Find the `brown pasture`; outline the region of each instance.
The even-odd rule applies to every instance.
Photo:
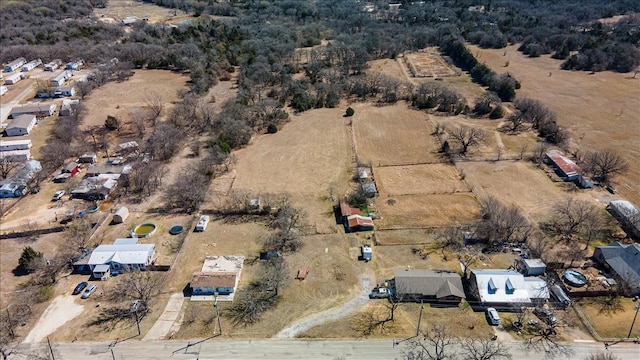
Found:
[[[150,22],[161,22],[174,19],[175,18],[181,18],[189,16],[184,11],[176,9],[171,9],[155,5],[150,3],[127,0],[110,0],[105,8],[98,8],[94,9],[94,13],[98,18],[105,19],[113,19],[118,21],[126,17],[135,16],[139,19],[148,18]]]
[[[405,63],[411,74],[415,77],[432,77],[436,78],[454,76],[457,74],[456,70],[449,66],[440,55],[436,48],[429,48],[417,52],[405,54],[404,57]]]
[[[479,60],[498,72],[511,72],[522,84],[522,88],[517,91],[518,96],[538,99],[557,113],[559,124],[570,131],[572,149],[581,153],[591,150],[611,150],[619,154],[629,162],[629,170],[625,175],[619,176],[614,180],[620,195],[636,204],[640,204],[640,153],[640,120],[637,115],[640,104],[640,77],[633,78],[631,73],[624,74],[607,71],[595,73],[580,71],[565,71],[560,69],[561,61],[552,59],[547,55],[536,58],[530,58],[516,51],[518,44],[497,50],[481,49],[475,46],[469,47]],[[508,67],[504,67],[508,60]]]
[[[442,164],[431,164],[379,167],[374,168],[374,173],[379,190],[390,196],[421,194],[441,194],[463,192],[470,192],[469,187],[460,179],[455,167],[448,164],[440,163]]]
[[[377,203],[377,209],[381,215],[381,219],[377,222],[376,229],[392,229],[422,227],[435,227],[456,224],[468,224],[475,220],[480,213],[479,204],[474,195],[470,193],[447,194],[443,195],[438,194],[432,195],[427,194],[392,196],[380,193]]]
[[[171,104],[178,100],[178,91],[186,88],[187,76],[164,70],[136,70],[133,76],[124,82],[111,82],[93,91],[84,101],[88,111],[80,129],[93,126],[103,126],[108,115],[114,116],[123,120],[128,120],[130,111],[135,108],[146,107],[145,98],[151,92],[159,95],[163,101],[166,113]]]
[[[391,106],[378,107],[367,104],[354,104],[355,114],[352,118],[358,159],[362,163],[370,163],[374,166],[389,165],[400,165],[441,162],[441,160],[437,152],[439,145],[432,135],[432,126],[426,113],[408,108],[407,103],[399,103]]]

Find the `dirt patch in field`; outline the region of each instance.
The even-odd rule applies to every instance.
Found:
[[[84,101],[88,111],[80,129],[93,126],[103,127],[108,115],[114,116],[126,122],[129,118],[129,111],[138,107],[146,107],[145,98],[151,91],[159,95],[165,104],[164,114],[168,112],[172,104],[178,100],[178,90],[187,88],[188,76],[164,70],[136,70],[133,76],[124,82],[111,82],[93,91]]]
[[[403,57],[405,65],[413,77],[431,77],[438,78],[454,76],[460,73],[456,69],[451,67],[441,56],[437,48],[428,48],[417,52],[405,54]]]
[[[469,192],[470,190],[466,184],[461,180],[455,167],[448,164],[427,164],[423,165],[377,167],[374,172],[379,190],[390,196],[421,194],[442,194],[462,192]]]
[[[561,60],[552,59],[547,55],[536,58],[530,58],[517,51],[518,45],[513,45],[503,49],[491,50],[470,46],[471,50],[479,59],[497,72],[508,71],[522,83],[522,88],[518,90],[518,96],[538,99],[558,114],[558,123],[570,131],[572,147],[582,152],[589,150],[612,150],[618,153],[628,161],[630,166],[626,174],[615,179],[620,196],[629,200],[636,204],[640,204],[640,164],[637,160],[640,156],[640,123],[638,119],[638,110],[640,106],[640,77],[633,79],[631,73],[624,74],[611,72],[603,72],[593,73],[581,71],[560,71]],[[505,68],[506,60],[510,65]]]
[[[441,162],[440,157],[437,152],[439,147],[436,139],[431,135],[433,131],[429,117],[426,113],[408,108],[407,103],[400,103],[390,106],[378,107],[367,104],[356,104],[351,106],[355,109],[355,114],[352,118],[355,136],[356,150],[360,163],[370,163],[374,166],[389,165],[400,165]]]
[[[148,18],[149,22],[162,22],[170,20],[174,18],[181,18],[187,16],[185,12],[181,10],[162,7],[150,3],[128,0],[110,0],[105,8],[94,8],[94,14],[101,19],[112,19],[115,21],[119,21],[126,17],[136,16],[139,19]]]
[[[480,211],[479,204],[474,195],[470,193],[464,193],[441,195],[413,195],[389,196],[381,193],[377,205],[382,216],[375,228],[380,229],[391,229],[421,227],[435,227],[456,224],[468,224],[479,217]]]
[[[629,298],[619,297],[620,301],[618,309],[614,307],[608,308],[603,304],[608,300],[603,298],[584,298],[579,301],[579,305],[591,324],[601,337],[607,337],[618,338],[627,337],[630,329],[631,322],[634,316],[634,304],[633,299]],[[634,327],[630,337],[635,338],[640,337],[640,327]]]
[[[392,77],[404,82],[408,80],[406,75],[403,71],[402,66],[397,60],[393,59],[381,59],[379,60],[374,60],[367,63],[369,66],[368,73],[372,72],[376,72],[380,73],[385,74]]]
[[[434,243],[435,240],[431,229],[397,229],[395,230],[376,230],[376,243],[386,246],[397,245],[408,245]]]

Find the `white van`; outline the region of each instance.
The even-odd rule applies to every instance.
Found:
[[[202,215],[199,220],[194,230],[194,231],[199,232],[201,232],[205,230],[210,220],[209,216],[205,215]]]
[[[500,318],[498,313],[495,308],[494,308],[491,307],[486,309],[486,314],[490,324],[493,325],[499,325],[500,323]]]

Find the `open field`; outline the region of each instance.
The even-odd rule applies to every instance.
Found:
[[[408,108],[406,103],[398,103],[390,106],[377,107],[370,104],[354,104],[355,114],[352,118],[358,159],[362,163],[370,163],[374,166],[387,165],[401,165],[440,162],[441,160],[437,152],[439,145],[436,140],[431,134],[433,130],[426,113]]]
[[[543,220],[545,216],[550,214],[553,206],[569,196],[562,182],[554,183],[543,170],[539,169],[532,163],[524,161],[501,161],[497,162],[459,162],[455,165],[465,177],[465,181],[471,185],[475,194],[480,199],[492,196],[506,204],[515,204],[523,209],[524,213],[532,217],[536,220]],[[571,196],[593,201],[598,193],[595,189],[590,191],[575,193]]]
[[[463,193],[440,195],[413,195],[389,196],[380,192],[377,208],[382,216],[376,225],[377,229],[393,229],[419,227],[435,227],[456,224],[467,224],[477,219],[480,213],[479,204],[474,195],[470,193]]]
[[[640,156],[640,122],[637,117],[640,106],[640,77],[633,79],[631,74],[622,74],[605,71],[596,73],[560,70],[561,61],[552,59],[547,55],[536,58],[529,58],[516,50],[519,45],[513,45],[504,49],[492,50],[469,46],[479,60],[498,72],[509,71],[522,83],[522,87],[518,92],[518,96],[538,99],[558,114],[558,123],[570,131],[572,147],[582,153],[588,150],[613,150],[625,158],[630,164],[627,175],[617,177],[614,181],[621,197],[628,199],[637,205],[640,204],[640,164],[637,160]],[[508,60],[509,67],[503,67]]]
[[[414,77],[428,77],[439,78],[453,76],[457,75],[460,72],[455,70],[457,69],[451,67],[440,55],[439,51],[435,48],[428,48],[417,52],[404,54],[404,61],[410,73]]]
[[[606,299],[594,298],[585,298],[580,300],[579,304],[584,313],[591,324],[601,337],[627,337],[632,323],[635,311],[632,299],[620,297],[620,308],[613,312],[603,311],[603,305],[599,301],[606,301]],[[640,327],[636,322],[630,337],[640,338]]]
[[[151,91],[158,94],[165,104],[163,112],[168,112],[170,104],[178,100],[178,91],[187,88],[185,83],[189,80],[188,76],[164,70],[136,70],[133,76],[126,81],[120,82],[111,82],[93,91],[84,101],[88,111],[80,129],[93,126],[103,126],[108,115],[114,116],[126,122],[129,117],[129,111],[138,107],[146,107],[145,98]]]
[[[105,8],[95,8],[94,13],[98,18],[107,19],[112,19],[119,22],[124,17],[136,16],[139,20],[145,17],[149,18],[149,22],[163,22],[175,19],[192,18],[188,14],[181,10],[162,7],[149,3],[130,0],[110,0]]]
[[[420,194],[441,194],[463,192],[470,192],[469,188],[460,178],[455,167],[448,164],[425,164],[421,165],[374,167],[374,173],[379,190],[389,196]]]

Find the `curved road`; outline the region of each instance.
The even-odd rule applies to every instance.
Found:
[[[343,359],[347,360],[354,359],[402,359],[403,343],[395,347],[392,340],[271,340],[267,339],[253,340],[224,340],[215,338],[186,348],[187,341],[145,341],[129,340],[110,347],[110,343],[66,343],[62,344],[52,343],[53,351],[56,359],[69,360],[111,360],[116,359],[120,360],[133,359],[138,360],[179,359],[205,360],[222,359],[232,360],[239,359],[276,359],[280,360],[297,359]],[[584,359],[588,354],[605,351],[604,346],[595,342],[573,343],[566,344],[572,351],[571,356],[547,356],[543,353],[526,352],[520,342],[506,342],[507,346],[516,360],[569,359]],[[640,345],[628,343],[610,346],[608,351],[623,360],[636,360],[640,358]],[[48,353],[48,345],[44,344],[23,344],[19,349],[21,353],[39,350],[43,355]],[[23,360],[35,358],[31,355],[11,355],[9,359]]]

